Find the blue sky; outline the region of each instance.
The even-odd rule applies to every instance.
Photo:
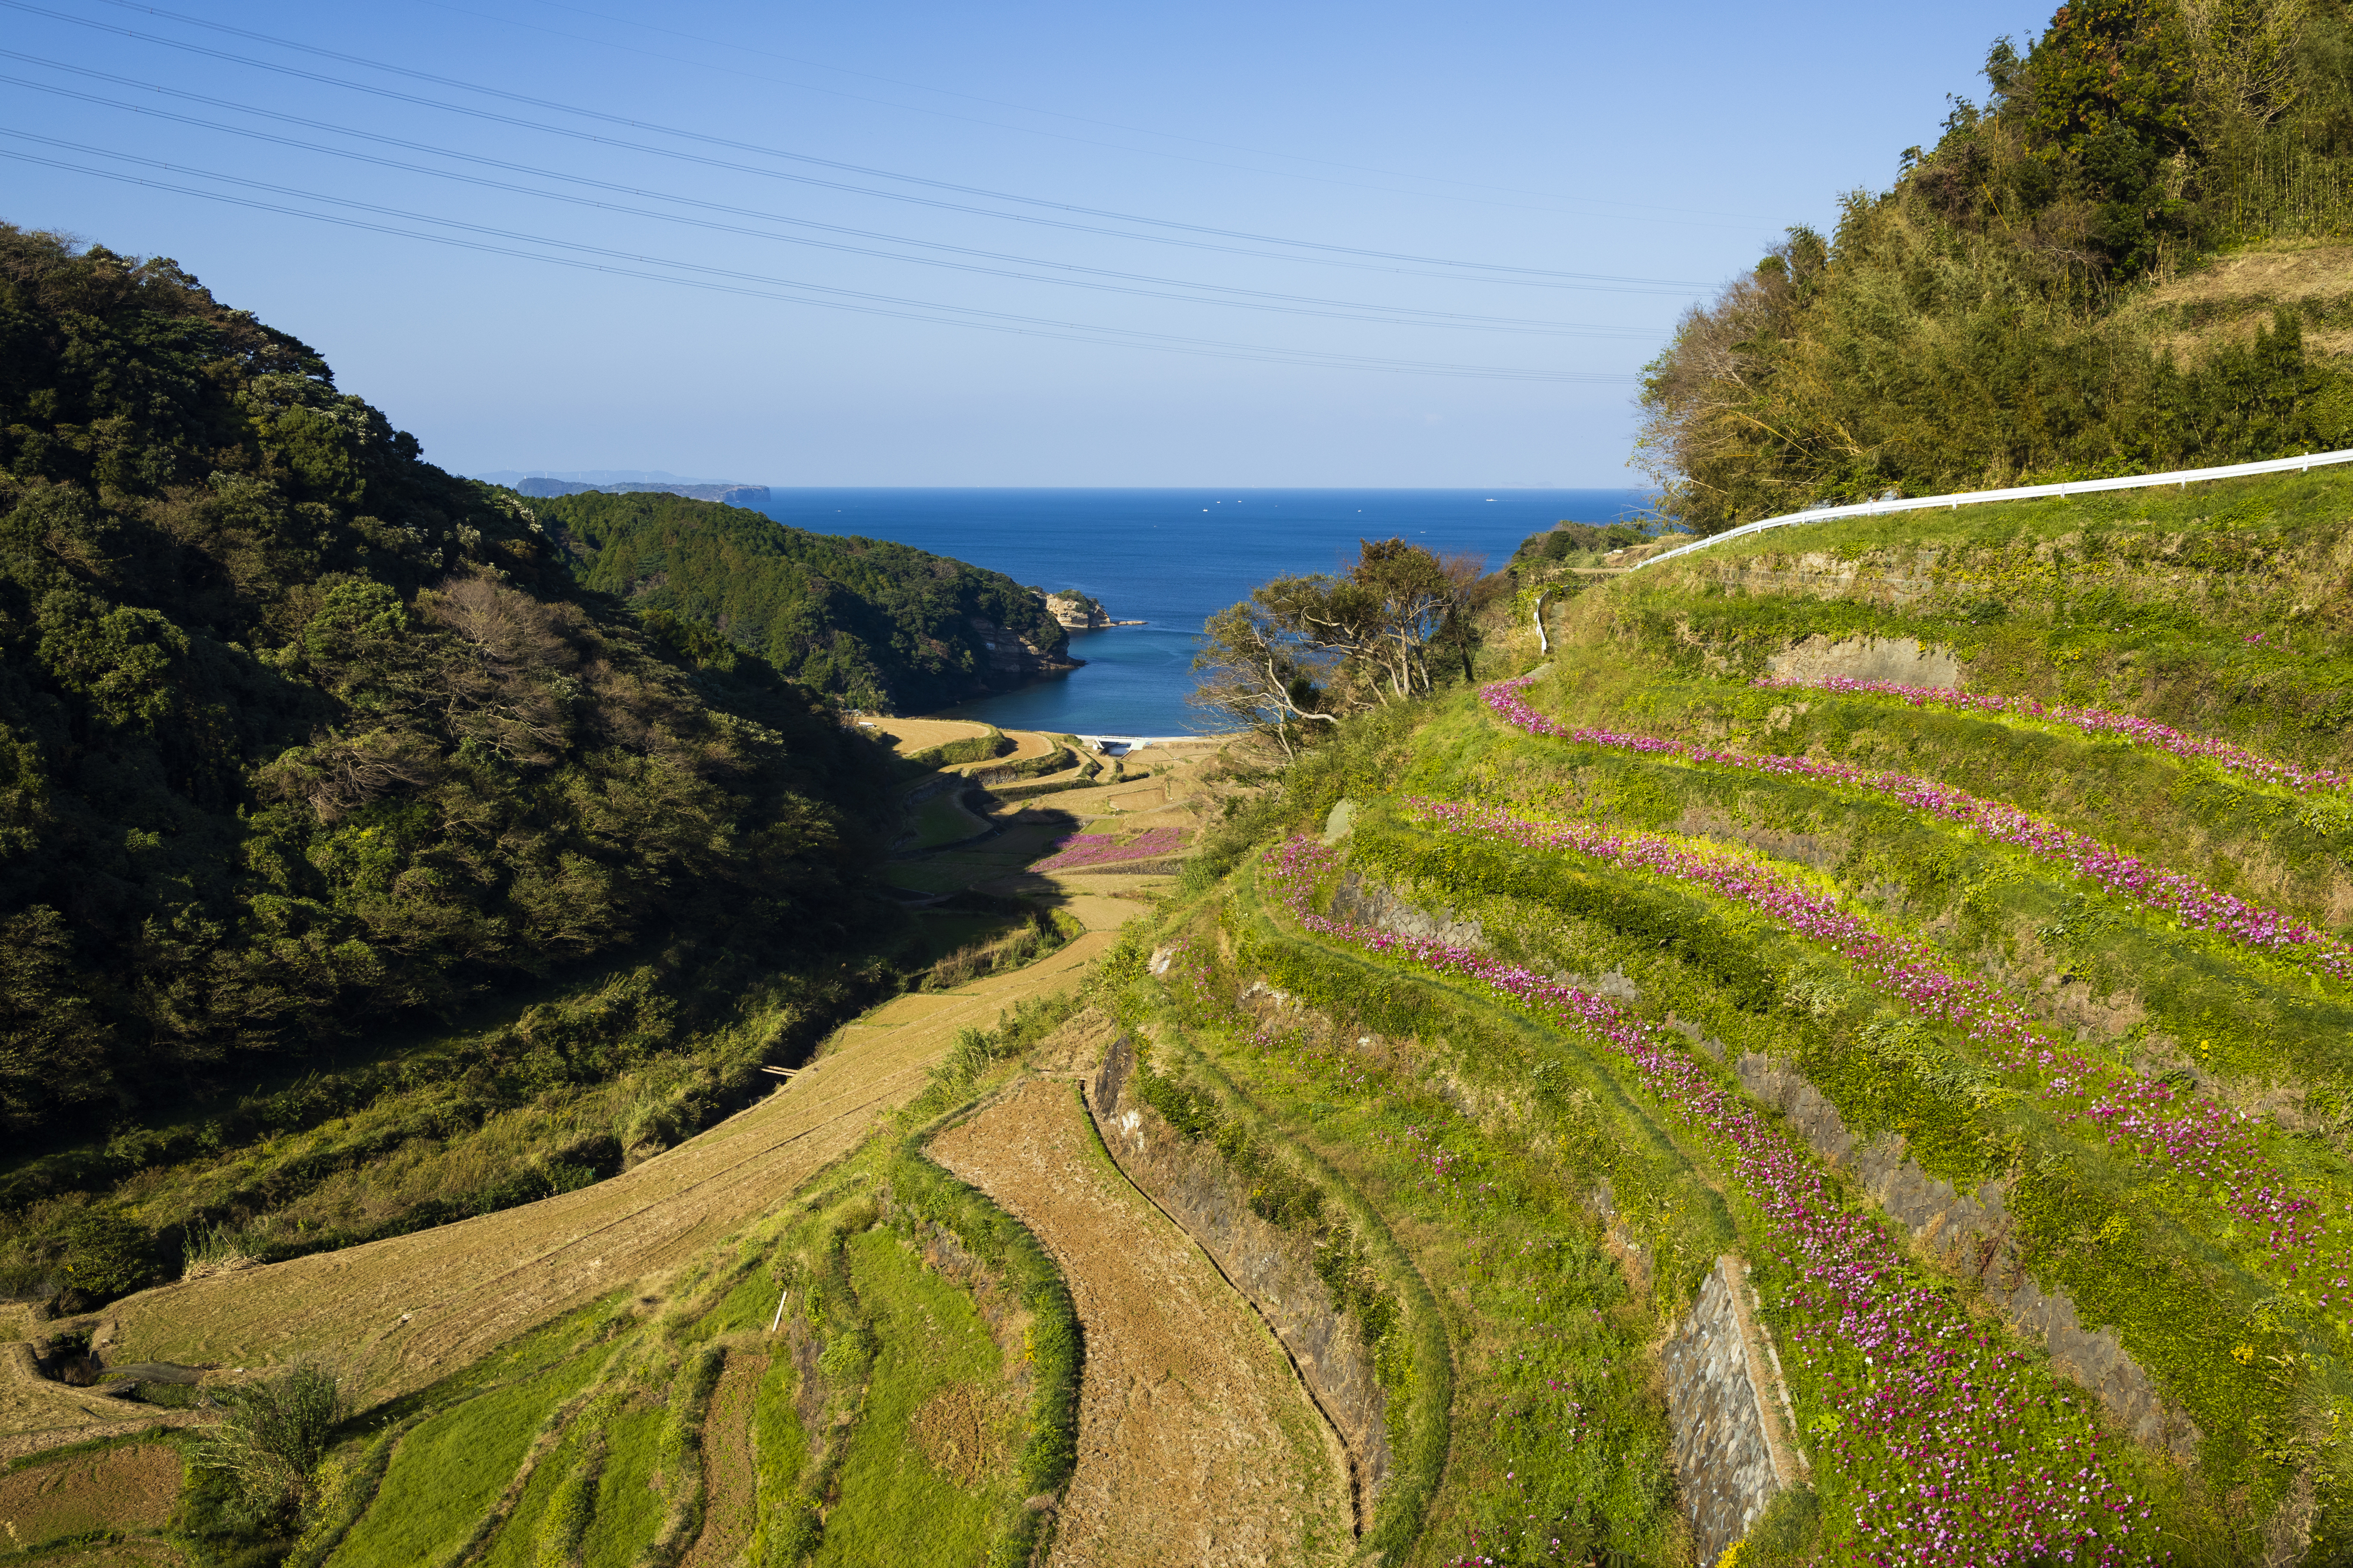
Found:
[[[0,150],[51,162],[0,161],[0,218],[180,261],[223,298],[301,337],[453,470],[642,468],[781,485],[1628,485],[1635,376],[1681,314],[1797,221],[1828,226],[1841,190],[1888,184],[1903,147],[1933,141],[1949,93],[1981,93],[1977,68],[1996,35],[2030,38],[2048,16],[2038,5],[745,5],[706,0],[389,0],[369,7],[195,0],[0,0]],[[520,255],[431,243],[428,233]]]

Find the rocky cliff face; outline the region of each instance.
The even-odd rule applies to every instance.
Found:
[[[1103,629],[1113,624],[1100,603],[1085,595],[1057,594],[1047,596],[1047,607],[1060,624],[1067,629],[1082,630]]]
[[[992,686],[1012,685],[1036,675],[1069,671],[1079,668],[1085,662],[1070,657],[1064,648],[1046,649],[1021,634],[1001,626],[986,616],[969,616],[969,624],[987,651],[988,665],[983,678]]]

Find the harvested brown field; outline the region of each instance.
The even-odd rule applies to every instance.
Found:
[[[1085,1334],[1077,1468],[1065,1491],[1051,1563],[1062,1568],[1343,1563],[1353,1549],[1343,1463],[1278,1344],[1195,1245],[1130,1186],[1104,1155],[1071,1084],[1030,1079],[932,1142],[930,1154],[987,1194],[1028,1226],[1054,1257],[1069,1283]]]
[[[967,721],[892,718],[866,727],[870,733],[878,731],[892,738],[892,749],[902,757],[956,741],[987,735],[990,727],[981,722]]]
[[[724,1237],[856,1144],[879,1119],[912,1097],[962,1027],[987,1027],[1018,1000],[1066,987],[1111,942],[1110,929],[1142,908],[1130,900],[1071,900],[1071,906],[1092,929],[1038,963],[945,992],[904,994],[840,1030],[811,1069],[759,1104],[617,1176],[552,1199],[409,1236],[142,1292],[108,1309],[102,1318],[115,1326],[111,1358],[251,1367],[319,1354],[349,1368],[364,1397],[376,1400],[424,1386],[562,1311],[622,1288],[659,1290],[654,1278]],[[76,1440],[89,1431],[50,1427],[49,1443]]]
[[[0,1476],[0,1530],[11,1550],[18,1550],[100,1529],[130,1531],[161,1529],[171,1518],[182,1482],[182,1464],[177,1449],[165,1443],[141,1443],[70,1455],[22,1467]]]
[[[683,1568],[722,1568],[733,1562],[749,1540],[754,1523],[754,1483],[752,1447],[752,1424],[757,1386],[770,1362],[767,1354],[732,1349],[713,1394],[704,1429],[703,1448],[707,1491],[704,1517],[700,1535],[683,1562]]]

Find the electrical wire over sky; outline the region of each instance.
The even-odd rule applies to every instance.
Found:
[[[1753,79],[1778,35],[1719,0],[1696,0],[1705,23],[1495,0],[1493,10],[1443,18],[1388,0],[1326,14],[1316,0],[1096,10],[1037,0],[980,15],[920,0],[849,10],[710,0],[397,0],[324,9],[278,0],[0,0],[0,221],[63,230],[125,253],[176,256],[227,301],[303,334],[450,460],[520,458],[527,426],[594,446],[589,430],[646,426],[841,458],[839,472],[1002,482],[1180,482],[1253,473],[1293,482],[1502,481],[1508,474],[1620,483],[1635,389],[1688,309],[1777,237],[1760,215],[1787,207],[1764,126],[1746,137],[1754,168],[1678,178],[1675,123],[1656,114],[1636,62],[1668,58]],[[1807,190],[1854,188],[1798,169]]]

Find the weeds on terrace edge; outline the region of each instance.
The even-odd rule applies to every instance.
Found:
[[[1323,1112],[1345,1118],[1345,1141],[1358,1152],[1386,1211],[1408,1211],[1430,1223],[1430,1232],[1461,1274],[1472,1319],[1503,1342],[1486,1348],[1479,1383],[1458,1386],[1444,1500],[1431,1506],[1477,1548],[1509,1551],[1514,1561],[1585,1563],[1596,1552],[1653,1551],[1671,1531],[1672,1489],[1663,1411],[1647,1391],[1647,1314],[1630,1310],[1626,1282],[1581,1215],[1560,1212],[1535,1175],[1497,1147],[1474,1120],[1341,1042],[1298,1026],[1276,1030],[1221,999],[1234,992],[1232,979],[1188,942],[1178,947],[1164,977],[1196,1026],[1216,1028],[1276,1098],[1336,1096]],[[1231,1134],[1220,1127],[1205,1134],[1223,1144]]]
[[[1656,835],[1612,832],[1593,825],[1539,821],[1488,808],[1409,798],[1409,812],[1441,831],[1524,848],[1564,852],[1692,884],[1756,910],[1879,976],[1879,988],[1922,1018],[1959,1025],[1989,1049],[1997,1067],[2029,1087],[2064,1124],[2079,1125],[2190,1184],[2199,1197],[2256,1229],[2266,1267],[2318,1313],[2336,1300],[2340,1319],[2353,1307],[2353,1226],[2341,1213],[2332,1223],[2324,1194],[2307,1190],[2269,1157],[2258,1140],[2259,1120],[2172,1082],[2123,1066],[2096,1062],[2030,1022],[2022,1007],[1990,982],[1954,977],[1923,942],[1886,934],[1750,856],[1700,851]]]
[[[1935,1568],[2028,1563],[2049,1554],[2106,1566],[2149,1560],[2159,1546],[2148,1500],[2127,1494],[2109,1475],[2088,1410],[1937,1290],[1912,1279],[1900,1248],[1877,1220],[1848,1208],[1788,1130],[1727,1089],[1674,1037],[1634,1021],[1604,998],[1447,943],[1363,930],[1316,913],[1312,900],[1337,858],[1313,839],[1296,838],[1264,852],[1265,872],[1303,929],[1396,960],[1466,976],[1535,1015],[1608,1041],[1621,1054],[1647,1093],[1716,1148],[1739,1190],[1764,1214],[1773,1243],[1798,1282],[1778,1303],[1794,1322],[1793,1352],[1821,1405],[1811,1435],[1833,1459],[1850,1519],[1831,1523],[1832,1543],[1856,1555]]]
[[[1058,910],[1041,912],[1027,924],[993,941],[965,945],[936,961],[920,980],[924,988],[947,989],[989,974],[1019,968],[1056,950],[1081,933],[1083,928],[1074,918]]]
[[[195,1468],[225,1476],[239,1503],[238,1510],[258,1531],[286,1530],[293,1525],[317,1495],[313,1477],[326,1453],[335,1427],[349,1414],[337,1373],[318,1363],[301,1362],[273,1377],[236,1387],[222,1395],[227,1415],[191,1458]]]

